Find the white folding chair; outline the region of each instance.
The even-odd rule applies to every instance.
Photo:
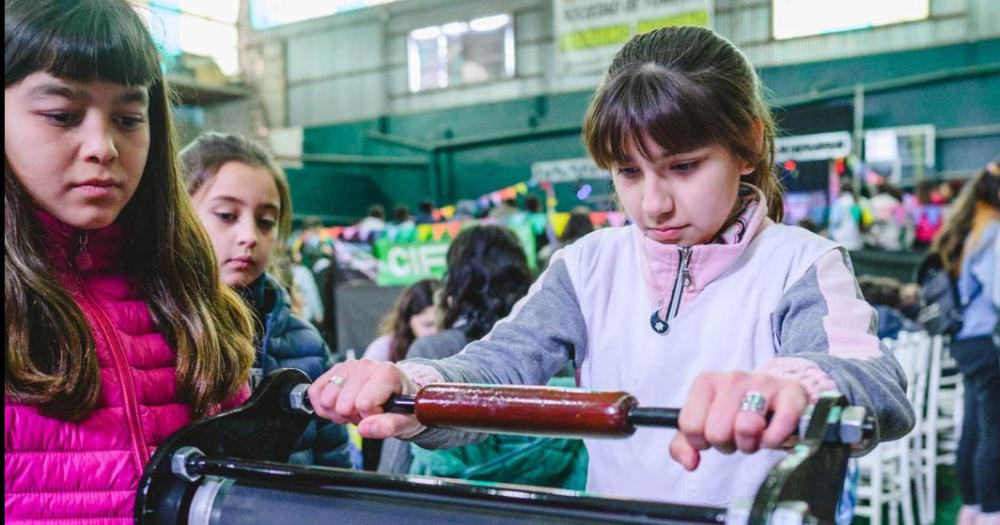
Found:
[[[861,470],[858,488],[858,504],[855,509],[855,515],[868,517],[872,525],[881,525],[882,508],[888,505],[890,525],[899,525],[899,515],[901,511],[904,525],[915,525],[911,485],[913,479],[911,450],[914,437],[918,435],[915,428],[906,436],[894,441],[880,443],[872,452],[859,460]],[[921,396],[920,386],[924,381],[919,377],[926,374],[926,367],[921,365],[923,357],[926,353],[926,338],[922,339],[907,333],[901,333],[897,339],[883,340],[896,357],[903,369],[907,382],[907,396],[911,403]]]
[[[936,510],[936,474],[938,465],[953,465],[956,460],[956,452],[961,429],[962,395],[962,379],[948,351],[948,339],[940,335],[936,335],[931,338],[926,397],[923,423],[920,429],[918,458],[915,462],[915,468],[918,472],[918,502],[920,506],[921,524],[926,525],[933,522]]]

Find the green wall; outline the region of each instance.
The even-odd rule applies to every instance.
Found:
[[[398,202],[414,208],[421,199],[429,199],[442,206],[528,180],[533,162],[585,156],[579,132],[591,91],[551,95],[411,114],[305,129],[303,154],[362,155],[390,165],[398,157],[427,160],[423,166],[361,165],[350,159],[334,164],[307,161],[301,169],[289,170],[296,216],[318,215],[336,222],[347,222],[363,215],[369,203],[380,202],[389,209]],[[1000,123],[1000,61],[1000,38],[986,41],[928,49],[766,69],[759,74],[774,100],[786,107],[849,103],[854,84],[865,84],[865,128],[933,123],[939,129],[990,126]],[[938,140],[938,171],[974,169],[1000,153],[1000,136],[995,134],[983,137],[959,137]],[[369,135],[403,137],[410,145],[402,146]],[[560,207],[569,208],[577,201],[560,194]]]

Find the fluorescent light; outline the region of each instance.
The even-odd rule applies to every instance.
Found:
[[[510,17],[504,13],[499,15],[495,15],[477,18],[470,21],[469,25],[472,30],[478,32],[487,32],[502,28],[509,23]]]
[[[441,26],[431,26],[414,30],[410,32],[410,38],[417,40],[426,40],[437,39],[441,34]]]
[[[468,32],[469,28],[468,24],[464,22],[451,22],[444,24],[441,28],[443,33],[447,36],[457,36]]]

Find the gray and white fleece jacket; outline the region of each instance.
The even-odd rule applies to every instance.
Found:
[[[846,251],[834,243],[800,228],[776,224],[766,218],[766,206],[759,191],[753,191],[740,219],[714,243],[687,248],[650,242],[635,225],[604,229],[591,234],[555,254],[549,267],[507,317],[497,323],[488,335],[447,360],[405,360],[400,367],[418,384],[441,382],[542,385],[571,359],[578,369],[580,387],[599,390],[623,390],[635,395],[642,406],[682,406],[693,379],[702,371],[760,371],[799,381],[814,397],[824,390],[840,391],[854,404],[866,406],[876,417],[879,441],[903,437],[913,425],[912,409],[905,395],[905,378],[897,362],[876,337],[876,313],[862,298]],[[641,428],[628,440],[587,439],[590,461],[587,490],[596,494],[699,505],[727,505],[735,498],[753,495],[769,468],[785,454],[779,451],[727,455],[711,450],[703,453],[699,469],[689,473],[669,457],[668,448],[674,430]],[[411,439],[427,449],[457,446],[477,439],[476,435],[427,428]],[[651,315],[656,310],[670,328],[662,335],[651,328]]]

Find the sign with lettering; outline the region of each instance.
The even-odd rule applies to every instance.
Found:
[[[591,158],[584,158],[563,159],[551,161],[536,162],[531,165],[532,176],[529,185],[537,185],[543,182],[557,183],[574,182],[583,180],[609,178],[610,173],[599,168]]]
[[[777,138],[775,142],[776,150],[775,161],[780,163],[789,160],[802,161],[825,160],[847,157],[852,152],[852,138],[850,132],[843,131],[839,132],[833,132]]]
[[[405,286],[427,278],[442,278],[447,268],[446,256],[452,240],[450,236],[446,235],[437,240],[392,242],[385,238],[379,239],[375,244],[375,251],[379,260],[376,282],[377,286]],[[504,225],[516,235],[524,251],[529,268],[536,268],[536,246],[531,222],[524,220],[525,214],[519,214],[521,220],[514,224]],[[463,227],[472,227],[477,222],[471,221]]]
[[[391,286],[406,285],[427,278],[440,278],[444,275],[446,268],[446,256],[451,240],[436,242],[392,244],[385,248],[385,252],[380,261],[376,283],[380,286]]]
[[[711,27],[714,0],[556,0],[554,4],[554,27],[557,43],[558,66],[561,74],[587,74],[600,73],[606,69],[612,57],[630,37],[636,34],[644,33],[662,27],[684,25]]]

